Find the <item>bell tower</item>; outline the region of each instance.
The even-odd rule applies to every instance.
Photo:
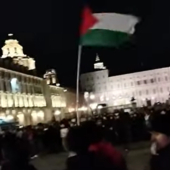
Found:
[[[13,34],[11,32],[9,35],[8,33],[8,38],[5,42],[5,44],[2,48],[2,57],[1,57],[2,59],[7,58],[12,58],[14,63],[17,64],[21,65],[25,67],[27,67],[28,70],[35,70],[36,68],[35,64],[35,60],[32,58],[24,54],[23,49],[23,47],[19,44],[18,40],[17,40],[13,38]]]
[[[106,68],[103,63],[104,62],[101,62],[99,57],[97,53],[96,58],[94,65],[94,69],[97,70],[95,69],[100,70],[106,69]]]
[[[48,69],[44,75],[44,79],[45,79],[47,84],[50,85],[55,85],[59,86],[59,84],[57,78],[57,74],[55,70],[53,69],[49,69],[49,71]]]
[[[8,34],[9,39],[5,41],[5,44],[2,48],[2,58],[11,57],[11,58],[16,57],[23,57],[27,56],[23,53],[23,48],[16,39],[13,39],[13,34],[9,33],[11,34]]]

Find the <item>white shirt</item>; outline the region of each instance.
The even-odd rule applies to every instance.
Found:
[[[61,138],[65,138],[66,137],[68,132],[68,128],[64,128],[60,130],[60,132]]]

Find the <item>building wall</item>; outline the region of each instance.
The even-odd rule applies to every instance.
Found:
[[[65,93],[66,97],[65,95],[66,101],[66,106],[67,110],[65,111],[70,112],[74,112],[76,108],[76,90],[69,88],[67,88],[67,91]],[[84,104],[84,99],[83,94],[80,93],[79,96],[79,107],[82,107],[85,103]]]
[[[6,69],[0,67],[0,119],[4,120],[9,121],[13,119],[18,122],[22,125],[26,125],[35,124],[42,122],[49,122],[55,116],[62,118],[64,113],[67,109],[66,100],[66,93],[64,88],[59,87],[52,85],[48,85],[44,79],[37,77],[18,72]]]
[[[111,106],[115,105],[119,105],[126,104],[130,103],[131,98],[134,97],[137,101],[138,106],[141,106],[146,103],[146,98],[151,100],[153,102],[151,103],[160,102],[165,102],[168,98],[168,96],[170,92],[170,67],[165,67],[167,68],[163,68],[152,70],[127,74],[116,76],[108,77],[108,70],[104,70],[83,74],[81,76],[81,84],[83,91],[94,92],[95,96],[95,101],[99,103],[103,103],[104,102]]]
[[[66,92],[63,88],[59,87],[55,70],[51,69],[46,72],[44,79],[36,76],[35,60],[23,53],[23,48],[16,39],[13,38],[13,34],[9,34],[8,40],[6,40],[4,45],[2,48],[2,55],[0,59],[0,120],[10,121],[14,120],[19,122],[20,124],[25,125],[36,124],[42,122],[49,122],[55,116],[62,118],[64,112],[66,112],[67,103],[66,100]]]

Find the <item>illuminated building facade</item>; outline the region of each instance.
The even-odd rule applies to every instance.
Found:
[[[100,61],[100,67],[96,68],[94,64],[94,68],[98,70],[93,72],[82,74],[80,79],[81,81],[81,86],[83,91],[86,92],[85,95],[86,101],[87,99],[94,110],[96,108],[97,104],[101,104],[105,103],[109,106],[117,106],[129,104],[131,103],[131,99],[134,98],[137,103],[137,106],[141,106],[146,105],[146,100],[150,100],[152,104],[159,102],[166,102],[169,96],[170,92],[170,67],[163,68],[145,71],[138,72],[127,74],[115,76],[109,76],[109,70],[101,68],[101,65],[104,65]]]
[[[54,115],[59,115],[63,112],[66,106],[65,95],[64,89],[60,87],[57,87],[56,80],[56,75],[51,75],[52,80],[52,84],[47,82],[48,77],[44,76],[44,78],[36,77],[36,71],[35,60],[32,58],[24,54],[23,48],[18,41],[12,38],[12,34],[9,34],[9,39],[5,41],[5,45],[2,48],[2,56],[0,60],[0,120],[10,121],[15,120],[13,121],[18,121],[21,125],[25,125],[36,124],[42,122],[47,122],[51,120]]]

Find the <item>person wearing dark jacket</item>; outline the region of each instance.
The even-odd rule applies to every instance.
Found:
[[[8,144],[10,152],[8,154],[6,158],[7,158],[6,162],[3,163],[1,169],[2,170],[36,170],[36,168],[32,165],[29,163],[29,151],[28,146],[29,144],[24,140],[21,139],[17,140],[17,139],[13,141],[12,142],[9,146]]]
[[[169,113],[165,111],[161,111],[163,112],[158,112],[154,114],[151,120],[152,128],[152,133],[151,131],[152,137],[151,154],[152,154],[151,158],[150,167],[151,170],[170,170],[170,113]]]
[[[94,122],[90,121],[89,121],[78,127],[73,128],[72,127],[68,133],[67,138],[67,142],[69,150],[72,151],[69,156],[66,163],[67,167],[67,170],[114,170],[126,170],[126,164],[121,154],[108,142],[103,140],[101,130],[100,128],[96,126]]]

